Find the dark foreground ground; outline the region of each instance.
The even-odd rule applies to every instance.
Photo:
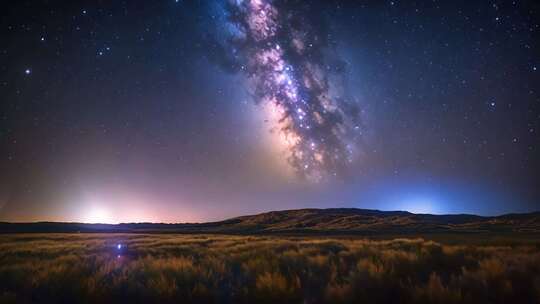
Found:
[[[418,238],[393,238],[363,239],[358,237],[241,236],[152,234],[0,234],[0,303],[292,303],[540,303],[540,240],[533,236],[505,236],[483,235],[477,236],[446,235]]]

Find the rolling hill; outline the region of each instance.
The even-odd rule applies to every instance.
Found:
[[[332,209],[306,209],[275,211],[252,215],[242,216],[218,222],[200,223],[183,223],[175,224],[151,223],[94,224],[50,222],[20,223],[0,222],[0,233],[37,232],[139,232],[162,233],[223,233],[246,234],[273,234],[277,233],[306,234],[401,234],[428,233],[462,233],[507,232],[536,233],[540,231],[540,212],[521,214],[513,214],[491,217],[463,214],[442,215],[418,214],[402,211],[385,211],[349,208],[334,208]]]

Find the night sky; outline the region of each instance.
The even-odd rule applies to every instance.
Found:
[[[540,4],[533,1],[425,1],[169,0],[157,1],[6,1],[0,15],[0,221],[171,222],[209,221],[264,211],[310,207],[350,207],[430,213],[472,213],[487,215],[540,210],[540,34]]]

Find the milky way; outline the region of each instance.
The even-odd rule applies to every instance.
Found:
[[[359,118],[359,111],[355,104],[348,99],[343,89],[343,63],[337,58],[329,40],[330,35],[324,25],[323,18],[312,13],[309,6],[301,2],[257,0],[236,1],[230,1],[226,7],[228,36],[222,49],[231,67],[247,75],[249,86],[257,103],[270,109],[277,117],[273,129],[277,129],[285,144],[289,163],[299,176],[312,180],[318,181],[328,176],[344,176],[358,151],[361,129]]]

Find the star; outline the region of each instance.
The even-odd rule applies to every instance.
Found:
[[[29,69],[27,69],[23,72],[27,75],[30,75],[31,74],[31,70]]]
[[[280,8],[267,0],[238,2],[228,7],[236,17],[229,20],[229,25],[240,30],[243,34],[238,36],[235,31],[230,40],[232,44],[227,49],[235,49],[233,56],[243,61],[242,69],[252,80],[257,92],[257,102],[269,104],[280,116],[274,127],[283,137],[294,139],[287,141],[285,148],[289,163],[298,174],[312,181],[319,180],[325,175],[332,174],[338,169],[342,173],[347,166],[346,160],[350,159],[355,149],[346,149],[346,143],[353,142],[356,147],[358,135],[351,137],[351,132],[359,119],[356,106],[344,99],[332,97],[333,90],[341,90],[340,80],[331,80],[328,71],[329,62],[338,59],[322,52],[324,43],[314,42],[310,37],[315,34],[314,27],[308,22],[299,22],[297,31],[291,31],[290,20],[281,16]],[[282,30],[290,33],[283,39],[280,34]],[[317,142],[316,146],[310,142]]]

